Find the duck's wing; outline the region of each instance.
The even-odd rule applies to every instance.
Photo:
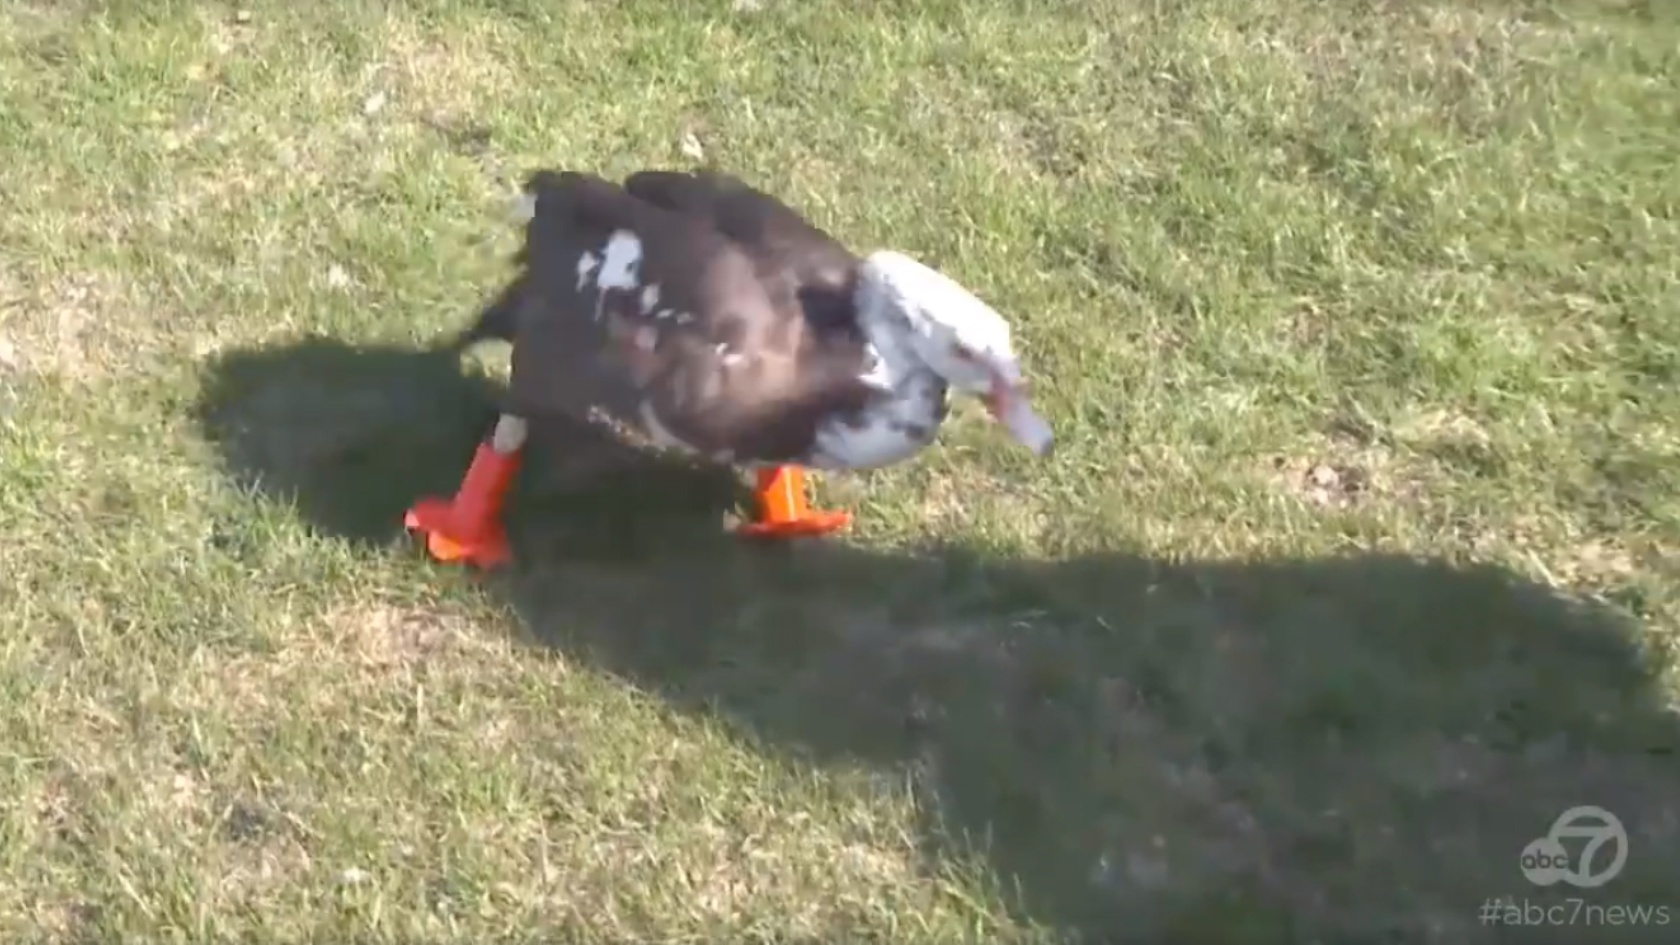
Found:
[[[704,218],[663,207],[603,178],[572,172],[543,171],[528,180],[531,215],[519,259],[524,268],[512,380],[514,402],[531,411],[604,407],[613,413],[638,415],[654,432],[704,454],[777,461],[805,451],[821,416],[856,408],[870,396],[848,359],[805,357],[806,321],[790,279],[765,279],[753,258]]]
[[[765,279],[790,278],[808,319],[821,329],[848,328],[856,323],[852,299],[859,259],[855,253],[788,205],[731,175],[714,171],[695,172],[651,170],[630,175],[624,190],[638,198],[675,214],[703,221],[742,248]]]

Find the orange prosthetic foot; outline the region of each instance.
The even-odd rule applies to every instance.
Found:
[[[405,516],[405,525],[410,531],[425,534],[428,550],[435,559],[448,563],[464,561],[482,568],[491,568],[505,563],[512,557],[500,517],[505,497],[519,467],[520,451],[498,452],[490,442],[480,444],[454,499],[428,498],[420,500]]]
[[[822,511],[813,509],[808,505],[804,470],[795,466],[781,466],[757,471],[757,493],[761,508],[759,520],[738,526],[737,533],[746,537],[785,538],[826,535],[844,528],[852,522],[850,513],[839,511]]]

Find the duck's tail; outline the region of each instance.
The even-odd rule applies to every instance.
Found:
[[[527,176],[510,209],[510,222],[527,229],[527,236],[515,256],[515,264],[523,266],[530,262],[532,226],[539,213],[548,211],[556,200],[565,200],[568,189],[582,176],[574,172],[540,169]],[[522,278],[506,288],[482,309],[472,325],[438,346],[437,350],[458,355],[485,341],[499,340],[511,343],[516,333],[518,305],[523,283]]]
[[[556,218],[555,211],[570,203],[570,190],[581,176],[575,172],[540,169],[527,176],[522,185],[521,191],[514,199],[511,211],[511,223],[524,228],[525,238],[514,258],[516,265],[528,265],[533,252],[533,244],[541,242],[550,227],[539,224],[539,215],[551,221]]]
[[[516,333],[518,321],[518,304],[522,281],[518,281],[504,290],[482,309],[473,324],[439,346],[437,350],[458,355],[485,341],[498,340],[512,343]]]
[[[522,225],[530,223],[541,210],[545,211],[557,201],[566,201],[571,189],[584,182],[591,180],[590,176],[579,172],[548,169],[539,169],[527,175],[521,186],[521,191],[514,200],[512,215],[514,222]]]
[[[601,178],[574,171],[538,169],[527,176],[511,208],[511,222],[525,228],[525,238],[514,258],[515,265],[528,267],[534,255],[540,256],[544,245],[569,223],[572,215],[580,209],[588,209],[591,200],[600,202],[599,189],[612,186]],[[512,342],[517,329],[519,304],[524,291],[524,282],[522,278],[515,281],[482,309],[474,324],[440,346],[440,350],[459,354],[484,341],[497,340]]]

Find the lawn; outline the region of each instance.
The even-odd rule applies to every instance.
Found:
[[[13,942],[1243,942],[1579,941],[1580,929],[1493,929],[1477,917],[1488,897],[1669,907],[1670,926],[1626,925],[1604,939],[1671,942],[1680,911],[1680,16],[1663,3],[1238,0],[840,3],[463,0],[213,3],[0,1],[0,941]],[[823,500],[857,512],[845,537],[791,548],[744,548],[719,529],[738,505],[737,477],[648,455],[625,477],[589,474],[611,445],[545,428],[515,503],[516,567],[485,579],[429,563],[400,532],[401,510],[420,492],[452,488],[487,421],[505,347],[459,363],[425,349],[468,319],[507,273],[515,182],[543,164],[611,173],[712,162],[779,194],[856,247],[893,246],[939,265],[1012,318],[1059,449],[1040,463],[970,409],[957,410],[939,445],[901,468],[819,480]],[[1626,825],[1627,868],[1602,889],[1530,886],[1518,853],[1572,804],[1602,805]]]

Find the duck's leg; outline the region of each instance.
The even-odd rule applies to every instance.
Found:
[[[745,536],[782,538],[824,535],[845,528],[851,521],[850,513],[842,511],[823,511],[812,508],[809,504],[804,470],[797,466],[778,466],[757,470],[756,494],[760,507],[760,519],[739,526],[738,533]]]
[[[511,556],[501,515],[506,495],[516,475],[528,432],[527,420],[505,412],[500,417],[490,438],[480,444],[456,494],[452,499],[428,498],[420,500],[405,516],[405,527],[426,536],[428,552],[440,562],[464,561],[487,569],[507,562]]]

